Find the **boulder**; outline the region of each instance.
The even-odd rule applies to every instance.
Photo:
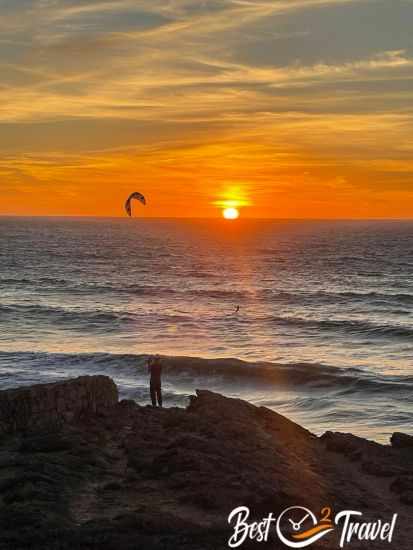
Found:
[[[413,450],[413,436],[398,432],[395,432],[391,437],[390,442],[391,440],[391,445],[395,448],[401,449],[404,448],[408,448]]]

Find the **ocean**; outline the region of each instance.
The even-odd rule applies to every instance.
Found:
[[[166,406],[184,405],[197,388],[206,388],[274,409],[319,434],[327,430],[350,432],[379,441],[387,441],[393,431],[413,432],[413,222],[389,221],[185,220],[86,218],[20,218],[0,217],[0,389],[88,374],[109,374],[118,384],[122,397],[149,403],[146,358],[153,353],[174,357],[164,372],[164,398]]]

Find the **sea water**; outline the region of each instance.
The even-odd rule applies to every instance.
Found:
[[[165,405],[184,405],[196,388],[207,388],[275,409],[320,434],[325,430],[348,431],[384,442],[395,429],[411,433],[413,406],[413,222],[389,221],[178,220],[65,218],[5,218],[0,218],[0,388],[50,381],[82,374],[108,374],[116,380],[122,396],[148,403],[146,360],[148,354],[208,358],[207,362],[176,361],[164,371]],[[238,358],[247,362],[216,360],[222,358]]]

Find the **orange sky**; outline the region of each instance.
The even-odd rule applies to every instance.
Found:
[[[218,216],[226,204],[239,206],[244,217],[347,218],[384,217],[413,217],[413,130],[412,117],[413,41],[409,23],[413,15],[412,3],[386,1],[340,0],[238,1],[144,0],[138,4],[131,0],[60,0],[56,2],[6,2],[0,9],[2,87],[0,91],[0,215],[73,215],[122,216],[125,198],[134,190],[146,194],[148,206],[135,211],[143,216]]]

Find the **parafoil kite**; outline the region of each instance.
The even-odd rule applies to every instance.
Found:
[[[131,216],[132,214],[131,202],[134,198],[140,202],[144,205],[146,205],[146,201],[145,196],[138,192],[133,192],[128,198],[125,204],[125,208],[128,215]]]

